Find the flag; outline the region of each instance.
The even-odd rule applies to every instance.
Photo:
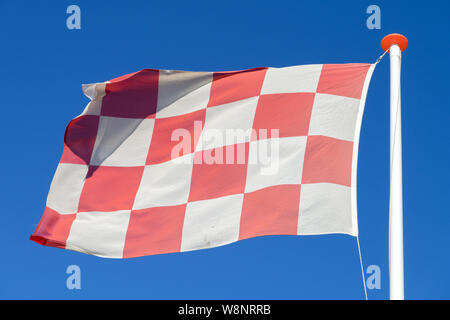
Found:
[[[83,85],[83,91],[90,101],[81,115],[70,121],[65,132],[62,156],[51,184],[43,217],[30,239],[43,245],[73,250],[103,257],[122,258],[193,250],[214,247],[253,237],[268,235],[307,235],[341,233],[356,236],[358,232],[356,202],[356,174],[359,136],[366,95],[374,64],[317,64],[276,68],[256,68],[247,70],[220,72],[196,72],[146,69],[105,82]]]

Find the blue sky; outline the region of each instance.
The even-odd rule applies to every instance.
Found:
[[[104,259],[79,253],[41,246],[28,240],[42,215],[49,186],[61,154],[64,130],[69,121],[80,113],[88,101],[81,91],[81,84],[103,81],[145,68],[159,68],[204,71],[233,70],[264,66],[283,66],[317,63],[374,62],[382,52],[379,44],[382,37],[391,32],[404,33],[411,42],[403,57],[402,84],[405,256],[405,297],[409,299],[450,299],[450,257],[447,246],[450,242],[449,179],[448,120],[450,116],[448,42],[450,2],[432,1],[417,5],[410,1],[210,1],[13,1],[0,0],[1,79],[3,120],[0,130],[5,142],[1,160],[3,181],[1,185],[2,203],[0,231],[3,238],[2,247],[0,298],[9,299],[364,299],[356,239],[345,235],[313,236],[275,236],[255,238],[212,249],[123,260]],[[361,135],[358,168],[358,200],[361,249],[365,266],[379,264],[382,274],[381,289],[368,291],[369,299],[386,299],[389,295],[388,270],[389,129],[389,61],[387,55],[375,70],[368,94]],[[82,290],[66,289],[66,267],[72,264],[80,266],[82,274]],[[67,30],[66,25],[66,7],[76,3],[81,9],[81,30]],[[381,30],[366,29],[366,7],[376,3],[381,9]]]

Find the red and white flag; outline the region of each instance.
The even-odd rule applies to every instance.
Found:
[[[227,72],[195,72],[147,69],[102,83],[83,85],[83,91],[91,100],[82,114],[71,121],[65,132],[63,153],[51,185],[44,214],[31,239],[44,245],[68,249],[104,257],[123,258],[215,247],[251,237],[267,235],[303,235],[341,233],[356,236],[358,232],[356,202],[356,172],[359,135],[366,94],[374,64],[318,64],[278,68],[264,68]]]

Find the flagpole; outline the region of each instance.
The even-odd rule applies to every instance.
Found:
[[[389,50],[390,56],[390,193],[389,216],[389,264],[390,300],[404,300],[404,268],[403,245],[403,207],[402,184],[402,149],[401,126],[401,88],[400,83],[401,75],[401,52],[407,48],[408,40],[403,35],[397,34],[390,34],[383,38],[381,45],[384,51]]]

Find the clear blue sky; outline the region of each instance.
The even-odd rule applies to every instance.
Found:
[[[400,32],[407,36],[411,44],[404,54],[402,75],[403,113],[405,263],[405,291],[408,299],[450,298],[450,258],[448,247],[450,242],[449,133],[450,104],[449,97],[449,1],[428,1],[419,4],[409,1],[234,1],[12,1],[0,0],[2,124],[0,130],[4,142],[1,160],[2,173],[1,248],[2,252],[0,298],[85,299],[364,299],[356,239],[345,235],[315,236],[275,236],[250,239],[214,249],[121,260],[104,259],[79,253],[41,246],[28,239],[42,215],[49,186],[61,154],[64,130],[68,122],[82,111],[88,100],[81,92],[81,84],[103,81],[145,68],[157,68],[211,71],[318,63],[374,62],[381,53],[380,39],[390,32]],[[365,266],[380,265],[382,273],[382,290],[369,290],[369,299],[388,299],[389,62],[387,57],[376,67],[368,94],[361,135],[358,169],[358,196],[360,239]],[[82,275],[82,290],[66,290],[66,267],[72,264],[80,265]],[[82,15],[81,30],[67,30],[66,25],[66,7],[71,4],[80,5]],[[381,30],[366,29],[366,7],[376,3],[381,9]]]

